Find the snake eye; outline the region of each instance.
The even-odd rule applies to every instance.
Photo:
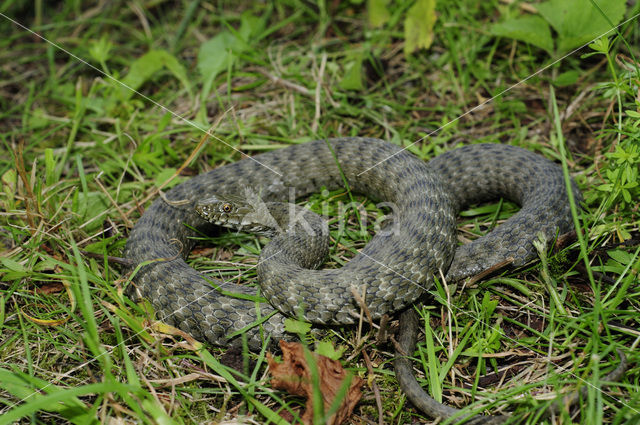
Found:
[[[222,205],[222,211],[226,213],[230,213],[232,210],[232,205],[230,203],[226,203]]]

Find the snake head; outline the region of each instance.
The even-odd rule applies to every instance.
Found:
[[[208,198],[198,201],[195,206],[196,212],[205,220],[213,224],[234,229],[268,235],[273,234],[273,219],[268,209],[262,201],[250,202],[247,198],[233,194],[215,194]]]

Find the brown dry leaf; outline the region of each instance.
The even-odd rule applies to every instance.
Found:
[[[281,341],[280,346],[282,350],[283,363],[277,363],[269,352],[267,358],[269,366],[269,370],[273,377],[271,383],[274,388],[284,390],[292,394],[306,397],[307,399],[305,411],[301,417],[304,425],[312,425],[314,416],[312,400],[313,388],[311,381],[311,372],[306,360],[303,347],[300,343]],[[320,390],[323,398],[324,411],[326,412],[332,404],[343,382],[348,376],[339,361],[318,354],[312,353],[315,359],[319,381]],[[361,387],[364,381],[357,376],[353,376],[348,391],[340,406],[334,414],[326,420],[327,425],[339,425],[347,419],[362,396]]]
[[[61,292],[66,288],[62,282],[49,282],[43,284],[35,289],[35,292],[39,294],[49,295]]]

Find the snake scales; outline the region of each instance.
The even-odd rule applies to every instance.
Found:
[[[569,204],[560,167],[540,156],[520,148],[493,144],[471,145],[445,153],[426,163],[399,147],[377,139],[338,138],[295,145],[223,166],[195,177],[173,188],[149,207],[132,230],[125,248],[125,256],[135,264],[148,261],[134,276],[135,287],[140,295],[150,300],[161,318],[200,339],[215,344],[229,344],[228,335],[246,328],[250,346],[260,346],[261,335],[255,323],[260,322],[265,332],[276,338],[283,337],[283,314],[273,314],[273,306],[288,315],[303,316],[311,322],[330,325],[355,323],[360,311],[350,288],[365,289],[364,299],[374,318],[405,309],[419,299],[439,269],[446,270],[447,281],[456,281],[483,271],[510,258],[515,266],[521,265],[536,255],[532,242],[540,231],[549,240],[571,228]],[[326,250],[323,246],[296,251],[284,241],[278,253],[265,247],[260,259],[259,278],[269,284],[261,290],[271,304],[263,303],[257,309],[253,289],[239,285],[207,279],[186,264],[185,259],[193,245],[192,237],[212,226],[195,212],[196,202],[220,193],[244,193],[248,187],[263,201],[287,201],[293,192],[295,199],[320,190],[343,188],[345,179],[352,191],[393,204],[392,231],[377,233],[360,253],[342,268],[335,270],[311,270]],[[489,234],[456,249],[456,213],[467,205],[500,197],[510,199],[521,205],[521,210]],[[269,257],[280,257],[283,251],[295,263],[290,266],[276,258],[275,266],[269,266]],[[574,184],[573,192],[578,200],[581,196]]]

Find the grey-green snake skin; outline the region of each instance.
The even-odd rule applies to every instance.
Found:
[[[304,143],[239,161],[197,176],[173,188],[149,207],[131,231],[124,254],[136,265],[144,261],[163,259],[143,266],[134,277],[134,285],[142,296],[150,300],[162,320],[213,344],[229,344],[228,335],[259,322],[266,333],[277,339],[284,336],[283,314],[275,314],[265,320],[274,310],[272,305],[285,314],[298,317],[301,313],[311,322],[330,325],[353,324],[361,311],[350,290],[366,288],[365,301],[374,319],[405,309],[417,301],[432,284],[434,274],[443,269],[449,282],[474,275],[508,259],[517,267],[536,257],[532,242],[540,231],[549,241],[572,228],[570,210],[561,168],[541,156],[520,148],[495,144],[471,145],[448,152],[426,163],[399,147],[377,139],[339,138]],[[330,190],[344,187],[341,170],[352,191],[393,204],[393,231],[376,234],[361,252],[340,270],[309,270],[317,261],[306,261],[307,250],[291,254],[297,264],[290,267],[282,262],[270,267],[267,260],[274,252],[265,247],[261,256],[259,276],[270,284],[261,291],[271,304],[262,303],[257,312],[255,300],[228,296],[213,287],[220,286],[223,291],[254,296],[253,288],[204,278],[184,261],[193,245],[194,229],[205,231],[213,227],[195,212],[194,204],[217,193],[243,193],[249,187],[264,201],[289,201],[292,187],[297,198],[326,188]],[[456,214],[467,205],[500,197],[507,198],[521,205],[521,210],[486,236],[456,248]],[[261,334],[256,325],[247,331],[250,345],[259,347]],[[573,193],[579,202],[580,194],[574,184]]]

